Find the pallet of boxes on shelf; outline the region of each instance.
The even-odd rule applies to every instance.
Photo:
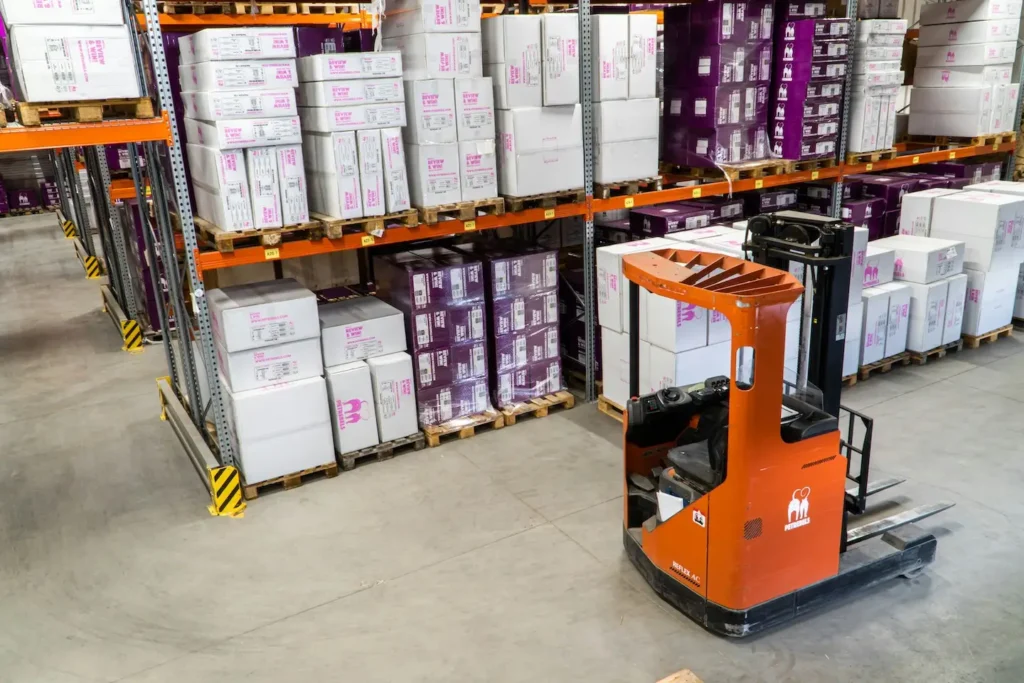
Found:
[[[853,61],[853,76],[850,95],[850,115],[847,142],[847,163],[871,162],[896,157],[894,149],[897,99],[904,80],[904,72],[900,70],[907,22],[901,19],[871,19],[859,21]]]

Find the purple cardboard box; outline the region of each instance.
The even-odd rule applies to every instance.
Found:
[[[630,230],[630,220],[627,218],[613,221],[607,220],[595,222],[595,233],[599,241],[603,244],[615,244],[630,241],[632,238]]]
[[[666,46],[674,35],[684,34],[692,44],[730,44],[752,43],[771,38],[773,18],[771,9],[766,9],[763,3],[734,2],[718,0],[708,0],[704,2],[668,7],[664,12]],[[767,37],[762,37],[767,29]]]
[[[869,219],[882,216],[885,211],[885,203],[883,199],[879,198],[868,198],[866,199],[860,199],[844,201],[841,207],[841,218],[857,226],[864,226]]]
[[[806,83],[778,83],[774,88],[774,98],[776,102],[783,102],[794,100],[801,102],[823,98],[832,99],[841,98],[843,93],[844,80],[840,78]]]
[[[764,85],[735,85],[696,87],[682,90],[674,89],[666,92],[665,101],[671,116],[678,117],[684,126],[695,128],[711,128],[723,125],[748,124],[766,121],[768,87]]]
[[[574,369],[582,369],[586,363],[586,345],[585,334],[586,324],[584,320],[573,319],[562,323],[560,327],[560,342],[562,357],[575,362]],[[599,326],[594,332],[595,352],[595,364],[599,370],[601,355],[601,336]]]
[[[344,32],[344,52],[374,52],[376,36],[376,30],[372,29],[359,29]]]
[[[827,198],[809,197],[798,197],[797,209],[804,211],[808,211],[824,215],[828,214],[831,209],[831,200]]]
[[[974,162],[946,161],[922,166],[919,170],[948,177],[961,178],[969,178],[972,184],[983,182],[988,179],[984,177],[986,164],[982,162]]]
[[[769,83],[771,78],[772,50],[770,41],[751,45],[687,45],[686,37],[681,37],[682,44],[675,53],[678,66],[667,66],[665,70],[667,84],[685,88],[697,85],[707,86],[752,83]],[[670,53],[666,48],[666,60]]]
[[[514,296],[494,299],[492,306],[492,335],[500,336],[557,323],[559,319],[558,313],[559,303],[557,290],[553,289],[548,291],[535,294]]]
[[[745,212],[747,216],[751,216],[785,209],[794,207],[797,203],[797,194],[795,189],[783,189],[781,190],[767,190],[744,193],[743,197],[745,206]]]
[[[52,181],[42,181],[40,184],[41,195],[44,200],[44,206],[49,207],[56,207],[60,205],[60,194],[56,183]]]
[[[821,40],[815,40],[807,39],[806,41],[800,40],[793,40],[781,41],[778,46],[778,61],[783,63],[807,61],[830,62],[845,60],[848,49],[848,43],[847,39]]]
[[[866,197],[880,197],[884,199],[887,211],[895,211],[899,209],[904,195],[918,190],[919,181],[914,178],[907,178],[895,176],[875,176],[859,174],[856,176],[863,181],[863,191]]]
[[[830,62],[815,62],[808,61],[777,63],[775,69],[778,82],[791,83],[806,83],[813,80],[835,79],[845,77],[846,73],[846,61]]]
[[[484,301],[473,302],[473,303],[417,313],[409,317],[409,323],[411,337],[410,348],[417,349],[434,348],[472,341],[484,340],[486,336],[485,316],[486,312]]]
[[[494,372],[499,373],[523,367],[530,363],[557,358],[560,347],[559,342],[558,325],[555,324],[514,333],[500,337],[494,338]]]
[[[30,189],[15,189],[10,197],[9,202],[11,209],[32,209],[41,207],[37,191]]]
[[[776,120],[772,127],[773,142],[783,142],[798,141],[813,137],[834,136],[838,135],[839,123],[838,117],[818,120],[803,121],[799,119],[785,120]]]
[[[886,237],[898,235],[899,233],[900,217],[902,211],[899,210],[885,212],[883,220],[883,235]],[[870,231],[869,233],[869,240],[870,238]]]
[[[945,189],[949,187],[949,183],[951,179],[941,176],[929,174],[900,171],[896,171],[889,174],[895,177],[902,177],[915,179],[920,182],[916,191],[939,188]]]
[[[502,373],[497,374],[495,384],[495,402],[499,408],[536,398],[564,389],[561,370],[561,358],[553,359],[530,364],[525,367]]]
[[[488,300],[494,300],[502,297],[527,295],[555,289],[558,284],[558,272],[557,251],[534,246],[519,245],[508,248],[498,248],[492,245],[478,244],[458,246],[457,250],[469,257],[483,261],[485,269],[485,275]]]
[[[702,167],[713,167],[717,164],[734,163],[764,159],[768,156],[767,139],[767,128],[765,124],[729,126],[720,126],[714,129],[691,129],[677,124],[670,118],[666,120],[664,159],[672,163]]]
[[[799,41],[847,38],[849,34],[851,21],[846,19],[813,18],[815,19],[796,19],[783,21],[778,24],[778,33],[777,40],[795,40]]]
[[[692,207],[688,204],[679,203],[654,206],[635,209],[630,212],[630,223],[633,234],[648,236],[659,236],[675,232],[683,231],[706,226],[710,223],[714,211],[704,208]]]
[[[983,171],[982,175],[985,180],[996,181],[1000,180],[1002,177],[1002,162],[983,162]]]
[[[108,168],[112,172],[116,172],[123,171],[130,172],[131,168],[127,144],[105,145],[105,152]],[[145,160],[143,154],[143,149],[141,145],[136,145],[136,150],[141,168],[145,168]]]
[[[780,121],[799,120],[807,121],[817,119],[832,118],[837,120],[841,113],[841,97],[828,99],[775,101],[770,108],[772,119],[776,123]]]
[[[710,197],[706,199],[686,202],[684,206],[710,210],[713,212],[710,219],[712,222],[716,221],[732,219],[738,220],[743,218],[744,214],[744,207],[742,199],[734,197],[730,198],[724,196]]]
[[[972,178],[948,178],[949,184],[949,189],[963,189],[974,183],[972,183]]]
[[[797,122],[779,122],[772,127],[773,137],[773,156],[787,159],[800,160],[831,157],[835,155],[836,145],[838,134],[838,121],[811,122],[804,124]],[[817,130],[821,128],[828,129],[835,129],[835,132],[812,136],[811,131],[804,131],[805,124]]]
[[[302,57],[319,54],[325,54],[340,53],[345,51],[344,38],[344,31],[342,27],[310,26],[308,27],[295,27],[296,57]]]
[[[487,379],[486,342],[478,341],[437,348],[417,351],[413,353],[418,390],[434,386],[448,385],[471,379]]]
[[[420,425],[436,425],[453,419],[483,412],[491,408],[488,392],[488,379],[472,379],[466,381],[445,386],[436,386],[416,391],[419,416]]]
[[[824,17],[826,10],[826,3],[822,2],[811,2],[804,1],[800,2],[786,2],[780,3],[779,10],[784,20]]]
[[[483,300],[485,290],[482,264],[478,261],[445,249],[438,248],[397,254],[375,258],[375,271],[387,297],[392,304],[406,311],[416,312],[439,309]]]
[[[809,183],[798,186],[798,193],[801,198],[826,199],[831,202],[834,183],[830,182],[820,182],[818,183]],[[843,200],[859,199],[861,195],[862,182],[855,179],[844,179],[843,184]]]

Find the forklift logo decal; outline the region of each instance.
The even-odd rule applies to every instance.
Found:
[[[788,522],[783,529],[787,531],[810,524],[809,511],[809,497],[811,490],[809,486],[804,488],[794,490],[793,495],[788,507]]]
[[[706,517],[698,510],[694,510],[692,516],[693,522],[702,527],[706,527]]]

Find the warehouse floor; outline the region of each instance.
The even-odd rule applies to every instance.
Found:
[[[846,400],[876,417],[876,474],[909,478],[888,500],[900,503],[953,500],[958,507],[924,523],[941,537],[937,563],[915,580],[898,580],[761,637],[736,643],[709,635],[652,596],[621,551],[618,425],[589,406],[376,464],[253,502],[242,521],[210,517],[205,510],[206,494],[169,427],[159,420],[154,378],[165,373],[163,352],[155,346],[136,356],[120,352],[118,335],[101,308],[97,283],[87,279],[51,215],[0,221],[0,638],[0,680],[4,683],[266,681],[567,681],[649,683],[685,667],[708,681],[789,681],[1014,682],[1024,677],[1024,602],[1022,525],[1024,345],[1016,338],[859,384]]]

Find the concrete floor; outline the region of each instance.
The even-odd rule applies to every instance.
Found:
[[[958,506],[925,524],[941,536],[937,562],[915,580],[899,580],[761,637],[735,643],[709,635],[655,598],[624,558],[620,545],[619,427],[591,406],[365,467],[254,502],[242,520],[212,518],[205,512],[206,494],[169,427],[159,420],[154,377],[165,373],[163,353],[155,346],[136,356],[120,352],[118,335],[101,309],[97,283],[87,279],[51,215],[0,221],[0,643],[0,679],[3,683],[266,681],[452,681],[649,683],[685,667],[708,681],[783,681],[1018,682],[1024,679],[1024,534],[1022,528],[1024,345],[1015,338],[859,384],[846,400],[876,417],[876,474],[909,478],[889,499],[900,503],[953,499]]]

